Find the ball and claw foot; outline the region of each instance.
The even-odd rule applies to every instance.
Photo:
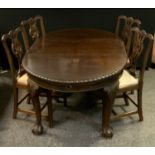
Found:
[[[104,128],[102,134],[103,137],[108,138],[112,138],[113,136],[113,131],[111,127],[109,128]]]
[[[32,133],[35,135],[41,135],[43,132],[43,127],[38,125],[35,125],[32,130]]]

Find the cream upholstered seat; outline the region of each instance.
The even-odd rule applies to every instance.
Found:
[[[121,91],[128,88],[129,89],[135,87],[137,87],[138,83],[138,79],[133,76],[126,70],[124,70],[119,80],[118,90],[119,89]]]
[[[153,40],[153,35],[150,34],[145,32],[144,30],[140,30],[139,28],[136,27],[132,28],[130,34],[129,39],[127,44],[130,45],[129,47],[131,59],[130,60],[130,65],[128,69],[129,70],[124,69],[122,74],[119,80],[118,88],[117,93],[120,95],[117,97],[123,97],[126,104],[126,105],[130,105],[128,101],[130,101],[137,107],[136,110],[131,111],[127,111],[127,106],[125,111],[124,113],[124,109],[122,113],[117,114],[117,113],[113,108],[114,117],[112,117],[112,120],[114,120],[134,114],[137,114],[137,112],[139,116],[139,120],[142,121],[143,120],[142,101],[142,95],[144,79],[144,75],[145,69],[150,51],[151,51]],[[136,63],[139,58],[141,58],[141,62],[142,62],[141,66],[139,70],[136,70]],[[134,100],[131,95],[132,94],[131,92],[133,91],[137,91],[137,101]],[[135,93],[132,95],[136,95]],[[115,103],[114,106],[115,108]],[[137,74],[137,78],[136,76]]]
[[[28,75],[26,73],[22,75],[23,76],[17,77],[17,87],[20,88],[24,89],[28,89]]]

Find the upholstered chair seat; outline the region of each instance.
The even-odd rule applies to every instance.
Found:
[[[121,91],[128,89],[132,90],[130,89],[138,86],[138,79],[133,76],[126,70],[124,70],[119,80],[119,83],[118,90]]]
[[[26,73],[22,75],[23,76],[17,77],[17,87],[20,88],[24,89],[28,89],[28,75]]]

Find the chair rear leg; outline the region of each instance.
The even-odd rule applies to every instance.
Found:
[[[63,95],[64,101],[64,107],[67,107],[67,98],[66,94]]]
[[[14,87],[16,88],[13,88],[14,101],[13,110],[13,119],[15,119],[17,115],[18,109],[18,88]]]
[[[125,92],[124,94],[123,92],[123,96],[125,103],[126,106],[129,106],[129,102],[127,97]]]
[[[27,98],[27,102],[26,100],[27,104],[31,104],[31,98],[30,93]]]
[[[137,92],[138,97],[137,95],[138,99],[138,111],[139,117],[139,121],[143,121],[143,117],[142,104],[142,92],[143,91],[139,90]]]

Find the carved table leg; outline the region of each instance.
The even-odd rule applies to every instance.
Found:
[[[110,117],[112,110],[113,103],[116,95],[116,90],[118,83],[117,79],[116,81],[109,84],[108,85],[108,86],[103,89],[103,98],[102,102],[103,100],[102,116],[102,136],[106,138],[112,138],[113,134],[113,131],[111,127],[110,126]]]
[[[32,132],[33,133],[36,135],[39,135],[43,133],[43,128],[41,120],[41,112],[39,99],[40,89],[39,91],[39,86],[38,86],[31,80],[29,80],[30,92],[32,101],[35,109],[36,115],[36,125],[33,127]]]

